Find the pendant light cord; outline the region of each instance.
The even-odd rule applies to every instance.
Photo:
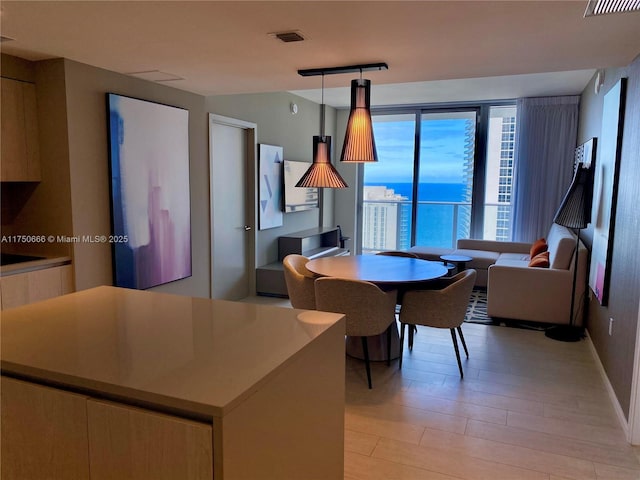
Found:
[[[325,115],[324,92],[324,73],[322,74],[321,93],[321,102],[320,121],[321,125],[320,136],[323,141],[324,141],[325,133]]]

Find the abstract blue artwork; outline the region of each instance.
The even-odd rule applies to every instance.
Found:
[[[109,146],[113,236],[127,241],[113,244],[114,285],[128,288],[143,289],[191,276],[191,252],[188,111],[183,109],[109,93],[107,99],[109,114]]]

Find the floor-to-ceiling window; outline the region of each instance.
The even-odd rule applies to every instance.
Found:
[[[513,168],[513,144],[515,136],[515,105],[480,105],[471,107],[406,109],[374,112],[373,119],[379,163],[364,165],[363,190],[361,215],[362,235],[361,247],[363,254],[392,249],[406,249],[415,244],[444,247],[455,246],[456,239],[469,237],[491,239],[508,240],[510,228],[511,183]]]

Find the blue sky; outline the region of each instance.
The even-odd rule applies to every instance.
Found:
[[[466,119],[456,118],[454,119],[437,119],[423,120],[421,126],[421,154],[420,183],[464,183],[465,133]],[[365,165],[365,183],[389,183],[412,182],[414,142],[414,118],[406,121],[374,121],[374,131],[379,161],[375,164]]]

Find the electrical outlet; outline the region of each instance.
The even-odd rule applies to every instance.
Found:
[[[611,337],[612,336],[613,326],[614,319],[612,318],[609,319],[609,324],[608,333]]]

